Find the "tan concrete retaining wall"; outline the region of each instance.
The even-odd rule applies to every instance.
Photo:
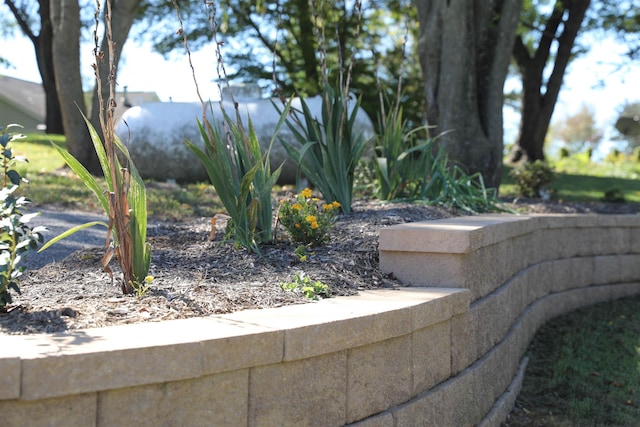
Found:
[[[380,266],[410,285],[420,287],[364,292],[361,296],[337,298],[316,303],[265,310],[253,310],[212,317],[76,331],[64,334],[0,337],[0,426],[338,426],[342,425],[379,426],[432,425],[436,426],[497,425],[506,417],[517,394],[525,362],[520,360],[536,329],[552,317],[575,308],[640,292],[640,216],[574,216],[516,217],[502,215],[459,218],[391,227],[380,232]]]

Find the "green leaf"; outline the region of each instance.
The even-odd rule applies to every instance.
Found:
[[[51,142],[52,145],[56,151],[60,154],[63,159],[72,170],[93,193],[94,193],[105,212],[109,212],[109,203],[103,189],[91,173],[66,150]]]
[[[89,222],[72,228],[66,231],[51,239],[45,244],[42,246],[38,252],[39,253],[61,240],[72,235],[77,232],[84,229],[98,225],[103,226],[108,229],[109,228],[108,224],[102,221],[92,221],[94,222]]]

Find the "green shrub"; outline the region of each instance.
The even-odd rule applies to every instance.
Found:
[[[606,202],[613,203],[623,203],[626,201],[622,190],[618,188],[612,188],[605,191],[604,194],[603,200]]]
[[[542,196],[542,192],[549,189],[550,184],[555,180],[555,171],[545,162],[537,160],[535,162],[527,163],[522,166],[512,169],[510,175],[516,182],[519,192],[522,197],[533,198],[537,198]]]
[[[319,199],[312,197],[312,191],[306,187],[302,192],[292,199],[282,199],[278,216],[280,222],[291,237],[291,241],[312,246],[324,243],[329,239],[329,232],[332,226],[336,213],[340,206],[340,202],[325,203],[321,203]]]
[[[624,156],[619,150],[614,148],[609,152],[605,158],[605,162],[610,163],[617,163],[624,160]]]
[[[559,151],[559,157],[560,159],[569,158],[570,156],[570,151],[565,147],[561,147]]]
[[[22,182],[26,182],[15,169],[16,162],[27,162],[26,158],[15,157],[12,150],[11,143],[22,136],[10,133],[9,129],[14,125],[10,125],[5,128],[0,128],[0,151],[2,174],[2,188],[0,188],[0,205],[3,209],[0,213],[0,311],[4,310],[7,304],[12,303],[11,289],[20,295],[20,290],[17,281],[24,271],[24,267],[19,265],[26,251],[38,249],[36,247],[44,241],[42,232],[46,230],[43,226],[32,228],[27,224],[36,214],[23,214],[22,209],[31,202],[26,197],[18,197],[14,194]]]

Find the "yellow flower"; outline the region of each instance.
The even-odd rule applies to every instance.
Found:
[[[305,198],[308,198],[312,196],[312,193],[311,189],[307,188],[305,188],[305,189],[301,191],[300,195]]]
[[[317,220],[316,216],[312,215],[309,215],[305,217],[305,219],[306,221],[311,224],[312,223],[317,222]]]
[[[299,203],[295,203],[291,206],[294,210],[298,211],[302,209],[302,207]]]
[[[311,229],[317,229],[319,226],[317,222],[315,221],[311,222],[310,225]]]
[[[325,211],[329,211],[333,209],[334,209],[334,208],[333,204],[323,204],[323,206],[322,206]]]
[[[307,256],[305,255],[304,255],[300,257],[300,261],[303,262],[307,260]]]
[[[332,204],[334,208],[338,208],[342,206],[341,205],[339,202],[335,201]]]
[[[319,198],[312,198],[312,201],[316,203],[319,201]]]
[[[302,226],[298,223],[297,223],[293,226],[298,229]]]

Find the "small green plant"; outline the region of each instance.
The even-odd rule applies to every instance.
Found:
[[[146,242],[147,218],[146,192],[144,183],[131,159],[128,150],[117,137],[114,130],[115,85],[115,47],[111,37],[111,19],[106,19],[107,30],[109,39],[109,82],[110,90],[108,107],[105,108],[103,99],[99,96],[101,125],[104,136],[104,145],[95,129],[83,114],[105,178],[107,189],[103,188],[81,163],[65,150],[52,142],[52,144],[68,165],[95,195],[110,220],[108,224],[101,221],[90,222],[70,229],[51,240],[41,248],[41,251],[62,239],[82,229],[97,225],[105,226],[107,230],[107,250],[101,262],[104,270],[113,278],[109,263],[115,256],[123,273],[121,287],[124,294],[130,294],[146,286],[151,259],[150,245]],[[98,49],[97,29],[100,23],[99,3],[97,3],[94,36],[96,43],[94,54],[95,61],[94,68],[98,93],[101,93],[101,80],[98,65],[104,56]],[[107,16],[111,16],[111,2],[107,1]],[[126,165],[121,164],[118,154],[126,160]],[[113,235],[113,244],[109,244]]]
[[[0,188],[0,205],[2,209],[0,213],[0,311],[4,310],[7,304],[12,303],[11,289],[20,295],[20,290],[17,281],[24,271],[24,267],[19,265],[23,256],[27,251],[36,249],[44,241],[42,233],[47,228],[41,227],[32,228],[27,224],[36,214],[23,214],[22,209],[30,203],[29,199],[22,197],[16,197],[15,193],[21,183],[27,182],[15,169],[16,162],[27,162],[27,158],[18,157],[13,155],[11,143],[23,136],[16,134],[10,133],[9,129],[18,125],[10,125],[4,128],[0,128],[0,136],[2,179],[2,188]]]
[[[320,281],[312,281],[309,277],[304,275],[304,273],[296,273],[292,281],[290,282],[281,282],[280,285],[283,290],[295,292],[303,292],[306,297],[310,299],[317,300],[321,298],[327,298],[331,297],[328,285],[325,284]]]
[[[522,197],[533,198],[538,198],[543,196],[543,192],[549,191],[549,186],[555,179],[555,173],[552,167],[545,162],[537,160],[535,162],[527,163],[522,166],[512,169],[510,175],[516,182],[519,192]]]
[[[307,250],[307,246],[303,245],[299,245],[294,249],[293,254],[299,262],[304,262],[308,259]]]
[[[278,217],[280,222],[289,234],[293,242],[299,243],[310,246],[324,244],[329,238],[329,232],[333,225],[336,214],[340,207],[340,203],[335,201],[331,203],[323,203],[317,198],[312,197],[312,191],[308,188],[306,188],[293,198],[286,198],[281,201]]]

